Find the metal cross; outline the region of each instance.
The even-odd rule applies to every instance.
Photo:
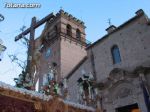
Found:
[[[111,26],[112,25],[111,20],[111,18],[109,18],[108,21],[109,26]]]

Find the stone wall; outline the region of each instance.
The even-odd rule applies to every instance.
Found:
[[[127,76],[130,75],[128,76],[134,77],[132,73],[137,67],[142,66],[146,67],[145,66],[149,67],[150,65],[150,37],[149,39],[150,33],[150,28],[149,21],[148,17],[144,14],[144,12],[140,10],[140,13],[136,13],[136,15],[132,18],[120,26],[115,28],[114,31],[110,32],[87,48],[87,59],[89,62],[86,61],[79,66],[72,74],[68,79],[69,85],[74,85],[70,87],[69,86],[71,96],[71,100],[76,101],[77,101],[77,91],[78,89],[76,80],[80,77],[81,71],[84,67],[84,71],[93,73],[93,75],[96,75],[96,81],[97,79],[98,86],[102,86],[98,84],[100,84],[101,82],[105,87],[101,92],[104,96],[104,103],[104,109],[105,109],[109,112],[115,112],[117,107],[128,105],[135,103],[138,103],[139,107],[140,108],[142,112],[146,112],[146,106],[145,106],[143,94],[141,89],[140,86],[139,78],[133,78],[121,79],[122,83],[120,83],[120,88],[123,84],[125,80],[125,83],[128,79],[129,80],[128,85],[129,83],[132,88],[131,89],[134,93],[124,98],[117,99],[117,98],[113,99],[112,101],[113,102],[108,101],[110,95],[114,98],[113,93],[119,91],[119,84],[118,87],[108,87],[107,85],[112,81],[109,80],[111,72],[116,68],[119,68],[128,71]],[[119,49],[121,58],[121,62],[116,64],[113,63],[113,57],[112,59],[111,48],[115,45],[117,45]],[[114,82],[110,84],[113,85],[117,84],[117,80],[114,80]],[[149,86],[149,77],[147,74],[147,79]],[[112,90],[113,91],[107,90],[111,88]],[[119,72],[117,76],[121,75]],[[135,73],[134,75],[139,75]],[[108,82],[109,83],[105,83],[103,82]],[[113,73],[112,76],[114,75],[115,76]],[[90,57],[92,56],[93,58]],[[118,83],[120,82],[119,80]]]
[[[68,79],[68,87],[69,95],[69,99],[74,102],[78,102],[80,97],[82,96],[79,96],[79,88],[77,82],[78,79],[83,76],[83,72],[85,72],[87,74],[91,72],[92,71],[91,68],[91,64],[89,59],[87,59],[89,58],[85,59],[84,63],[76,70],[75,71],[69,78],[68,76],[69,81]],[[85,68],[90,68],[88,70]]]
[[[148,25],[147,24],[147,20],[145,16],[145,15],[142,16],[129,23],[115,32],[106,36],[106,37],[90,49],[94,50],[93,51],[95,61],[95,65],[97,74],[98,81],[100,81],[108,77],[108,76],[110,72],[113,68],[122,68],[127,70],[130,71],[134,70],[137,66],[148,65],[150,66],[150,56],[149,58],[150,52],[150,43],[149,45],[150,41],[149,34],[150,36],[150,26]],[[119,48],[120,53],[121,57],[121,63],[115,64],[113,64],[112,54],[111,53],[111,49],[113,45],[117,45]]]

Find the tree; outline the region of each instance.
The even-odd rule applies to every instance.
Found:
[[[20,73],[18,78],[14,78],[15,84],[16,82],[16,87],[30,89],[30,90],[33,89],[33,82],[29,76],[30,75],[26,72],[27,60],[22,61],[22,60],[18,58],[17,54],[12,54],[8,55],[12,62],[16,63],[22,70],[22,73]],[[23,38],[21,40],[22,45],[24,45],[28,50],[29,45],[29,41],[26,36],[23,35]],[[25,30],[26,26],[22,26],[20,29],[21,33],[22,32]]]
[[[1,60],[2,53],[6,50],[6,48],[3,44],[2,40],[0,38],[0,62]],[[0,22],[4,20],[4,17],[1,13],[0,16]]]
[[[5,19],[3,15],[1,13],[0,15],[0,22],[4,20]]]

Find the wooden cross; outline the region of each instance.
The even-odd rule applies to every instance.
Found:
[[[34,42],[35,32],[36,27],[37,28],[49,20],[54,17],[53,13],[50,14],[39,21],[37,23],[36,18],[37,17],[33,17],[32,20],[30,28],[27,29],[17,36],[15,37],[15,41],[17,41],[22,38],[29,33],[30,33],[30,37],[29,42],[28,52],[27,63],[26,72],[29,73],[30,77],[33,78],[32,76],[34,75],[32,75],[33,71],[32,72],[33,63],[32,62],[34,53],[35,41]]]

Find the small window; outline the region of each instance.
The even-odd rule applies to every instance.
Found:
[[[121,61],[121,59],[119,49],[117,45],[113,46],[111,50],[113,61],[114,64],[122,62]]]
[[[79,29],[77,29],[76,32],[76,38],[79,39],[81,38],[81,33]]]
[[[67,27],[67,34],[68,36],[72,36],[72,29],[71,25],[68,24]]]

